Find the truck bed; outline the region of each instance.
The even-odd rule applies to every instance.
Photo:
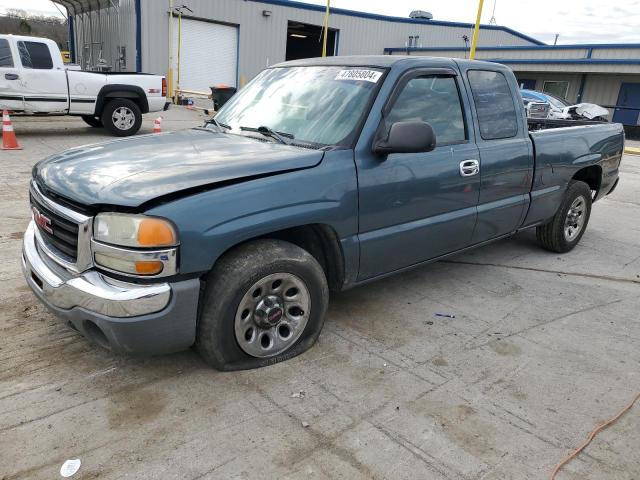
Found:
[[[545,129],[532,130],[529,135],[533,144],[535,159],[535,169],[531,192],[531,204],[525,223],[525,227],[546,221],[552,217],[560,204],[567,185],[578,171],[585,172],[581,180],[591,184],[593,193],[593,202],[612,192],[617,182],[619,169],[624,147],[624,132],[621,124],[605,122],[585,122],[561,120],[544,120]]]
[[[529,132],[534,131],[558,128],[579,126],[584,125],[596,125],[609,123],[609,122],[582,120],[556,119],[539,118],[527,118]]]

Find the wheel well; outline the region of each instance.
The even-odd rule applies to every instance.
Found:
[[[294,244],[307,251],[319,262],[325,273],[327,280],[330,289],[334,291],[340,290],[344,281],[344,261],[341,247],[336,233],[330,226],[321,224],[310,224],[270,233],[261,237],[284,240]]]
[[[144,111],[142,102],[140,96],[134,92],[112,92],[104,96],[104,106],[112,99],[121,98],[125,98],[132,101],[137,104],[140,109],[142,113],[148,113]]]
[[[586,183],[594,193],[594,198],[596,197],[599,190],[602,178],[602,168],[598,165],[591,165],[593,166],[586,167],[576,172],[572,178],[574,180],[582,181]]]
[[[101,115],[106,105],[111,99],[120,98],[125,98],[130,100],[137,104],[143,114],[149,111],[148,101],[144,92],[140,87],[134,86],[119,87],[115,85],[109,85],[104,87],[98,96],[96,104],[95,113],[97,116]]]
[[[337,291],[341,289],[344,282],[344,260],[342,250],[337,235],[331,226],[320,224],[311,224],[291,228],[273,232],[247,240],[243,243],[262,238],[276,239],[286,241],[294,244],[307,251],[319,262],[325,273],[329,288],[333,291]],[[236,245],[227,251],[238,246]]]

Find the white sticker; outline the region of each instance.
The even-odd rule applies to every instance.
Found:
[[[382,75],[382,72],[373,70],[359,69],[350,69],[348,70],[342,70],[336,75],[335,80],[349,80],[366,81],[370,82],[375,83],[379,80]]]

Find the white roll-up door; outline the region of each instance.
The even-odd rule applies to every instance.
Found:
[[[210,93],[210,87],[220,84],[231,86],[236,86],[238,37],[237,27],[202,21],[187,19],[182,19],[181,37],[180,80],[180,88]],[[174,60],[177,68],[178,19],[174,17],[173,35],[174,39]]]

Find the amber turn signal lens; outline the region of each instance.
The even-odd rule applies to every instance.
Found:
[[[135,264],[136,273],[142,275],[152,275],[157,274],[161,272],[163,268],[162,262],[158,261],[136,261]]]
[[[140,246],[161,246],[174,245],[176,241],[173,229],[168,223],[162,220],[151,218],[147,218],[140,222],[138,230],[138,242]]]

